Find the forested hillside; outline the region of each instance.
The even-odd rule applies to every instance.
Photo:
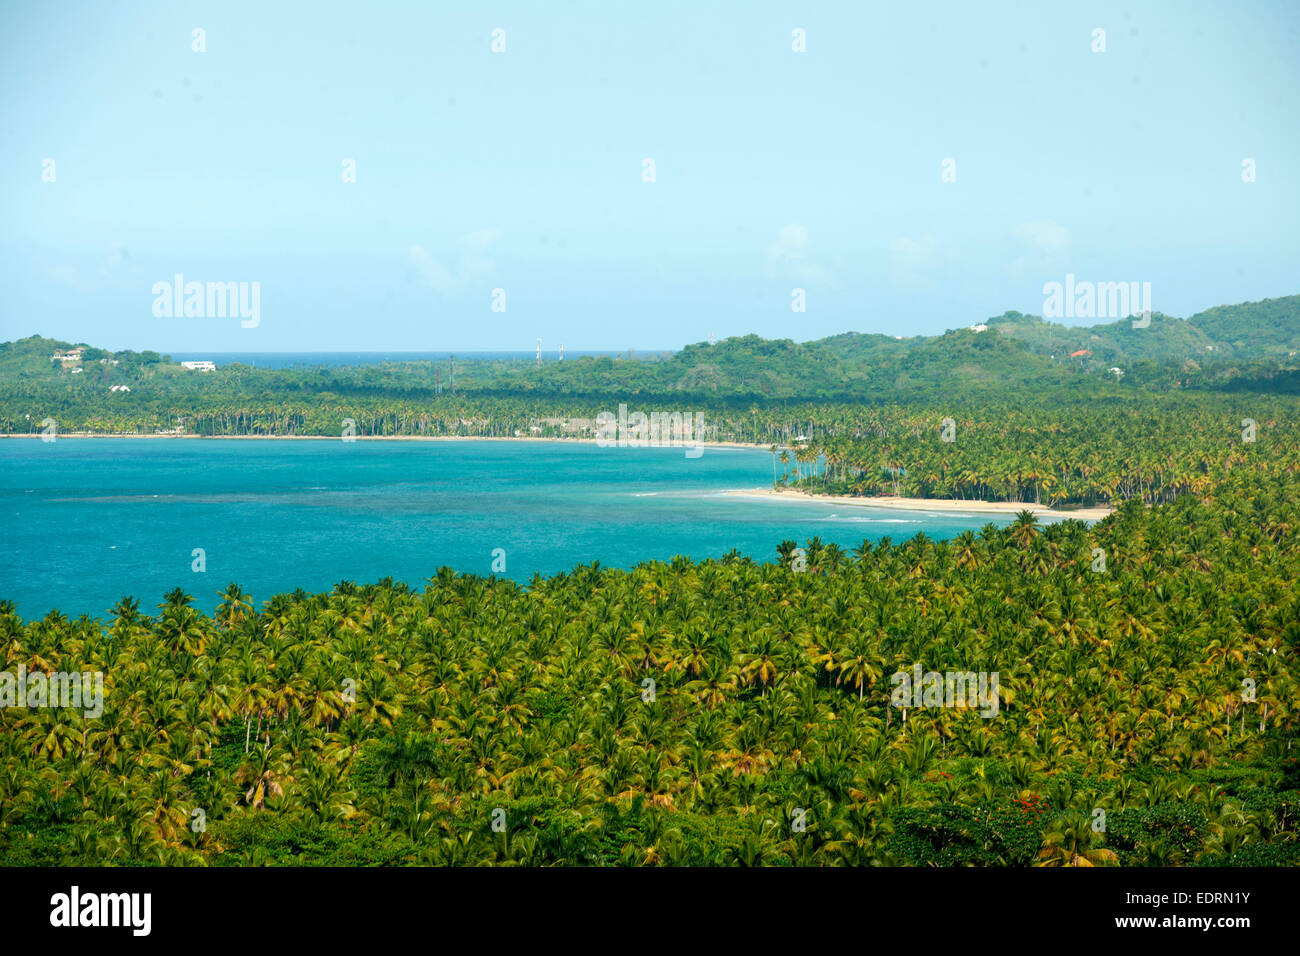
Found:
[[[539,368],[530,360],[456,361],[454,371],[456,396],[552,401],[551,416],[584,399],[671,399],[681,402],[727,403],[854,400],[868,402],[921,399],[943,394],[1065,387],[1101,390],[1106,379],[1128,387],[1233,389],[1251,381],[1291,372],[1300,366],[1292,352],[1300,351],[1300,296],[1212,309],[1185,321],[1155,313],[1148,328],[1134,328],[1131,320],[1089,327],[1068,327],[1012,312],[987,320],[987,331],[955,330],[938,336],[901,339],[875,334],[847,333],[808,343],[744,336],[651,357],[588,357],[546,362]],[[153,351],[110,353],[87,345],[79,363],[50,360],[72,344],[35,336],[0,346],[0,432],[26,432],[32,416],[57,418],[62,430],[152,430],[175,425],[176,417],[308,396],[431,402],[452,397],[452,363],[400,362],[353,368],[302,368],[275,370],[234,365],[209,373],[191,372]],[[130,387],[130,393],[108,391],[113,385]]]
[[[1187,323],[1227,350],[1232,357],[1244,359],[1294,358],[1300,350],[1300,296],[1288,297],[1212,308],[1191,317]]]

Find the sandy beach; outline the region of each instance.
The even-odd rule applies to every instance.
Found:
[[[729,495],[787,500],[796,500],[889,509],[972,514],[1014,514],[1027,509],[1039,517],[1070,518],[1089,521],[1100,520],[1115,510],[1110,507],[1100,507],[1060,510],[1030,503],[895,497],[844,496],[813,494],[793,489],[760,488],[756,489],[728,491]]]

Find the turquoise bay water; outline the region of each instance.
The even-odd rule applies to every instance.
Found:
[[[519,581],[598,561],[604,566],[629,567],[646,560],[720,557],[732,549],[769,562],[781,540],[819,537],[847,548],[888,535],[898,542],[921,532],[940,539],[989,523],[989,516],[890,511],[859,506],[745,498],[723,492],[771,485],[772,455],[762,450],[707,448],[700,458],[687,459],[682,448],[603,448],[593,444],[511,441],[172,440],[62,438],[0,441],[0,511],[4,532],[0,553],[0,595],[30,619],[56,608],[67,614],[103,615],[123,594],[135,597],[151,613],[167,590],[180,585],[210,612],[222,587],[235,580],[260,604],[272,595],[300,587],[313,593],[345,580],[367,584],[389,575],[419,588],[440,567],[490,574],[494,548],[506,550],[506,574]],[[205,549],[206,572],[191,570],[195,548]]]

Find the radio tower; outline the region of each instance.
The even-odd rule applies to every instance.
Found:
[[[712,331],[709,334],[709,342],[710,346],[714,345],[714,335]]]
[[[542,341],[539,337],[537,340],[537,364],[540,369],[541,366],[541,349]]]
[[[560,343],[559,348],[559,361],[563,361],[564,355],[564,348],[563,343]]]

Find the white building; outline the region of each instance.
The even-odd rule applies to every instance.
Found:
[[[967,327],[973,332],[978,333],[982,332],[987,331],[988,327],[986,324],[981,323]]]
[[[124,385],[114,385],[110,386],[110,392],[120,392],[129,393],[131,390],[130,386],[122,384]]]
[[[180,363],[183,367],[191,370],[206,371],[215,371],[216,367],[214,363],[206,360],[200,361],[184,361]]]

